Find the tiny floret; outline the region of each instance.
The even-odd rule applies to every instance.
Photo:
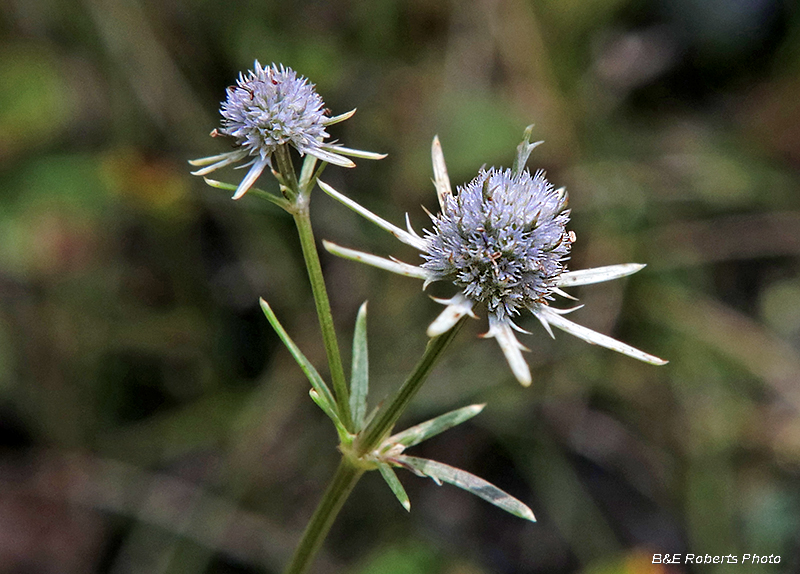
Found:
[[[345,167],[356,166],[346,155],[370,159],[380,159],[385,155],[347,148],[338,144],[324,141],[330,136],[325,127],[351,118],[355,110],[330,118],[323,101],[313,85],[290,68],[274,64],[264,68],[256,60],[253,70],[240,74],[236,84],[228,87],[226,100],[221,104],[222,127],[212,131],[211,136],[228,136],[234,140],[235,151],[190,161],[189,163],[203,168],[191,173],[202,176],[220,168],[246,160],[240,167],[251,167],[237,188],[233,198],[238,199],[243,196],[267,167],[272,167],[271,157],[282,146],[294,147],[301,156],[309,155],[323,161]]]
[[[518,342],[514,331],[525,332],[513,322],[523,309],[531,312],[551,335],[555,327],[591,343],[606,347],[645,362],[660,365],[666,361],[568,320],[563,316],[580,307],[561,309],[550,306],[557,296],[574,299],[561,288],[607,281],[632,274],[645,266],[638,264],[624,264],[569,272],[565,267],[576,235],[566,228],[569,220],[566,190],[553,188],[541,170],[532,175],[523,167],[532,149],[542,142],[530,143],[530,131],[528,127],[512,169],[482,169],[474,179],[453,194],[438,138],[434,138],[432,149],[434,182],[440,207],[439,215],[431,215],[433,228],[418,235],[408,223],[406,231],[379,217],[322,182],[319,186],[330,195],[420,252],[424,261],[419,267],[327,243],[326,248],[334,254],[425,281],[425,285],[435,281],[450,281],[459,291],[449,299],[436,299],[446,307],[427,329],[428,336],[438,336],[449,330],[465,315],[475,317],[474,308],[485,308],[489,321],[489,330],[483,337],[496,339],[515,377],[525,386],[531,384],[531,372],[521,353],[526,348]]]

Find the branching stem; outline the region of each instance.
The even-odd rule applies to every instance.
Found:
[[[310,521],[296,550],[292,560],[284,574],[303,574],[310,565],[349,494],[365,470],[356,467],[347,457],[343,457],[333,478]],[[422,357],[392,400],[366,429],[356,444],[357,454],[363,456],[378,446],[380,442],[390,431],[412,399],[422,386],[436,362],[455,337],[464,321],[463,317],[454,327],[442,335],[430,340]]]

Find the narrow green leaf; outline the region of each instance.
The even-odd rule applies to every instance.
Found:
[[[283,198],[255,187],[251,187],[248,191],[248,195],[253,195],[265,199],[287,211],[291,213],[292,205],[290,202]],[[238,187],[235,185],[230,184],[204,177],[204,181],[211,187],[229,191],[236,191]]]
[[[337,404],[332,394],[322,378],[317,371],[291,339],[278,320],[268,303],[261,297],[259,301],[264,313],[273,328],[294,358],[302,370],[306,375],[311,385],[318,395],[319,399],[327,404],[327,410],[323,408],[324,411],[338,413]]]
[[[350,409],[356,431],[362,430],[367,409],[368,381],[368,356],[366,323],[367,315],[367,305],[365,301],[360,308],[357,316],[354,333],[352,355],[352,364],[350,398]]]
[[[332,421],[341,440],[344,441],[350,436],[347,430],[342,423],[337,413],[332,409],[330,404],[322,398],[316,390],[312,388],[309,391],[309,396]]]
[[[394,435],[388,439],[387,443],[401,444],[407,447],[413,446],[468,420],[481,412],[486,404],[475,404],[452,411],[425,422],[421,423]]]
[[[381,463],[378,467],[379,470],[384,479],[403,507],[410,512],[411,505],[408,495],[391,467],[385,463]]]
[[[421,476],[426,476],[431,478],[438,484],[445,482],[452,484],[469,492],[518,517],[535,522],[536,520],[533,513],[525,504],[488,482],[470,473],[433,460],[401,455],[395,458],[396,462]]]

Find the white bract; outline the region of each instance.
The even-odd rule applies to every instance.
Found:
[[[420,235],[413,230],[406,215],[406,230],[387,222],[323,182],[318,182],[324,191],[405,243],[418,249],[425,261],[417,266],[346,248],[328,242],[324,245],[331,253],[404,275],[424,280],[424,287],[434,281],[451,281],[460,291],[451,298],[437,301],[447,306],[426,331],[431,338],[450,330],[465,314],[473,317],[476,305],[488,310],[489,330],[483,337],[496,338],[517,381],[526,386],[531,383],[530,370],[521,353],[525,348],[517,339],[514,331],[524,332],[513,320],[524,308],[535,315],[552,337],[552,326],[585,340],[652,364],[663,365],[666,361],[568,320],[564,315],[578,308],[558,309],[549,304],[558,296],[572,298],[560,288],[603,282],[632,274],[645,266],[640,264],[624,264],[570,272],[565,269],[575,234],[565,229],[569,218],[566,190],[554,188],[540,171],[532,175],[523,166],[534,144],[522,142],[514,170],[482,169],[472,181],[452,192],[440,143],[434,137],[432,148],[434,181],[441,212],[431,216],[433,228]]]

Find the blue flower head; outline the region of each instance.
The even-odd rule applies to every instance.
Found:
[[[500,170],[493,169],[481,171],[469,184],[458,188],[456,195],[446,194],[439,214],[433,218],[434,230],[425,232],[427,247],[422,268],[430,272],[433,280],[449,280],[462,290],[466,298],[486,305],[490,315],[502,322],[518,314],[520,309],[534,310],[552,298],[552,292],[569,256],[573,236],[566,230],[569,215],[566,192],[553,188],[540,170],[533,177],[527,170],[515,174],[510,169]]]
[[[222,128],[217,133],[235,138],[236,144],[248,152],[250,156],[269,158],[279,145],[290,144],[302,155],[319,150],[322,146],[322,140],[330,136],[325,129],[324,103],[312,84],[289,68],[272,66],[263,69],[256,60],[254,70],[240,75],[236,85],[227,88],[227,97],[220,110],[223,117]]]
[[[552,337],[552,325],[593,344],[600,345],[652,364],[662,364],[666,361],[568,320],[563,316],[578,308],[560,309],[550,306],[557,296],[574,299],[560,288],[602,282],[634,273],[645,266],[638,264],[625,264],[568,272],[565,266],[576,235],[566,229],[569,219],[566,190],[553,188],[540,170],[533,175],[523,167],[531,151],[538,143],[529,143],[530,128],[520,146],[514,168],[481,170],[476,177],[453,194],[438,138],[434,138],[432,149],[434,180],[440,207],[439,215],[430,215],[434,227],[418,236],[407,220],[406,230],[397,227],[344,196],[323,182],[318,183],[327,193],[421,252],[424,262],[417,266],[326,243],[326,248],[332,253],[404,275],[423,279],[426,285],[435,281],[448,281],[459,290],[452,298],[438,301],[447,306],[428,328],[428,336],[438,336],[450,329],[465,315],[474,316],[474,308],[486,308],[490,330],[483,336],[497,340],[516,378],[525,386],[531,383],[530,370],[521,353],[525,348],[518,341],[513,331],[525,332],[513,322],[522,310],[528,310],[539,320]]]
[[[337,144],[324,142],[329,137],[326,126],[345,120],[354,114],[356,110],[330,118],[323,101],[311,83],[290,68],[273,64],[264,68],[256,60],[252,71],[239,75],[236,85],[227,88],[227,99],[221,104],[222,128],[212,131],[212,136],[228,136],[233,138],[237,149],[227,153],[191,161],[191,165],[206,166],[192,174],[202,176],[222,167],[250,158],[242,167],[251,167],[237,189],[233,199],[241,198],[266,168],[271,166],[271,156],[281,146],[293,146],[301,156],[308,154],[321,160],[344,167],[354,167],[354,163],[343,155],[379,160],[384,155],[349,149]]]

